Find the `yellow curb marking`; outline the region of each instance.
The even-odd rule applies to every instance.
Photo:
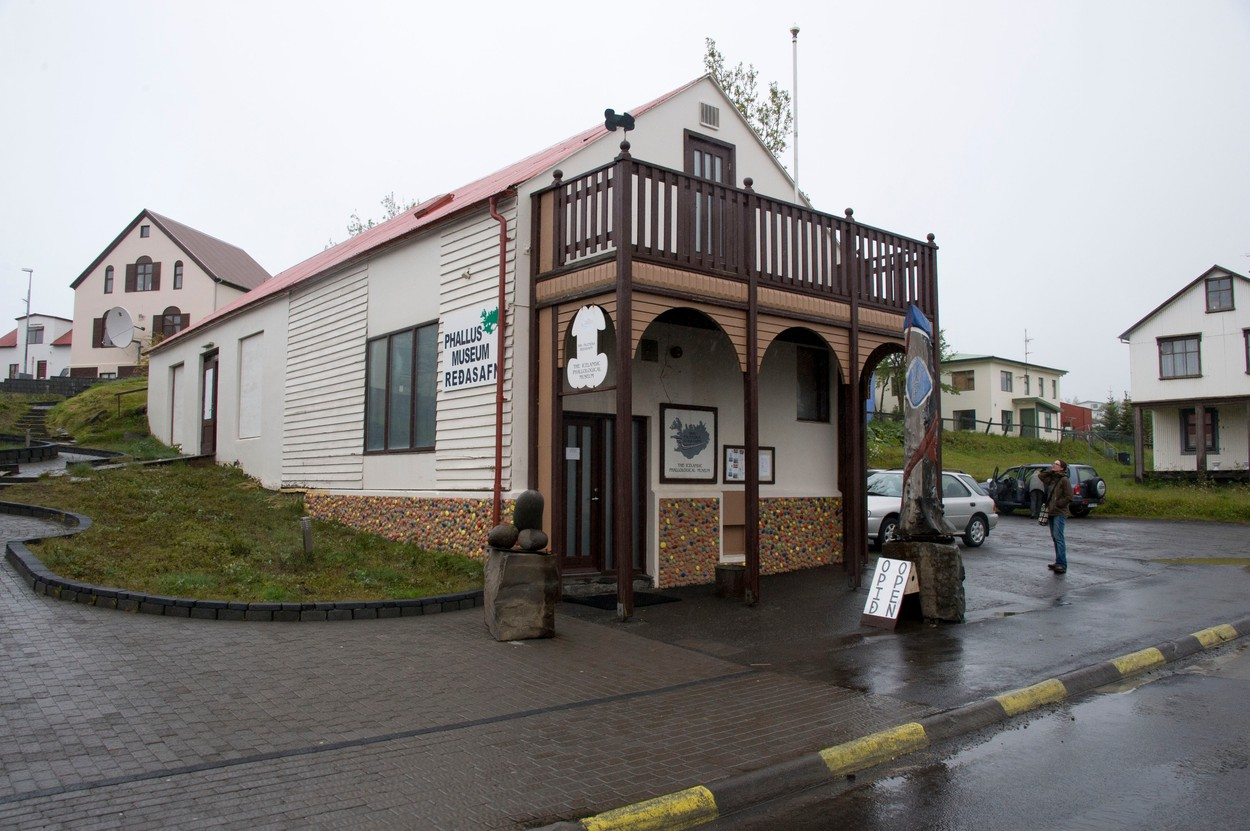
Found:
[[[906,753],[927,747],[929,742],[923,726],[917,723],[910,723],[819,751],[831,774],[839,775],[864,769]]]
[[[1192,634],[1200,642],[1204,649],[1208,649],[1216,645],[1233,640],[1238,637],[1236,630],[1230,625],[1226,624],[1202,630]]]
[[[1111,660],[1113,664],[1123,677],[1165,664],[1166,660],[1162,653],[1156,648],[1152,647]]]
[[[1066,687],[1058,679],[1049,679],[1031,686],[999,695],[995,697],[1008,716],[1014,716],[1036,708],[1044,704],[1062,701],[1067,695]]]
[[[696,826],[716,819],[719,815],[713,794],[702,785],[646,801],[581,820],[583,827],[589,831],[678,831]]]

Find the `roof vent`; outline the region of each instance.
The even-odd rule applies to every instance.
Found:
[[[717,106],[701,102],[699,106],[700,108],[699,120],[701,125],[713,129],[719,129],[720,118],[719,109]]]

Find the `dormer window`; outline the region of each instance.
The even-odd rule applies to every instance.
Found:
[[[1233,297],[1233,286],[1231,276],[1209,278],[1206,282],[1206,309],[1208,313],[1231,310],[1234,308]]]

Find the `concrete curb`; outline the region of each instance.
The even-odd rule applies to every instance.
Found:
[[[749,806],[826,783],[960,735],[1173,662],[1250,634],[1250,616],[1231,623],[1213,626],[1186,636],[1089,666],[1032,685],[995,696],[757,770],[679,791],[576,821],[565,821],[548,825],[536,831],[656,831],[697,826]]]

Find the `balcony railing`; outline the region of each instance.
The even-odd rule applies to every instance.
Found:
[[[620,236],[628,237],[633,258],[745,280],[755,274],[759,284],[899,312],[914,304],[933,319],[936,309],[936,246],[857,223],[849,215],[840,218],[754,193],[747,178],[745,189],[723,185],[626,157],[571,179],[562,179],[536,196],[539,224],[551,223],[550,249],[540,263],[540,280],[615,251]]]

